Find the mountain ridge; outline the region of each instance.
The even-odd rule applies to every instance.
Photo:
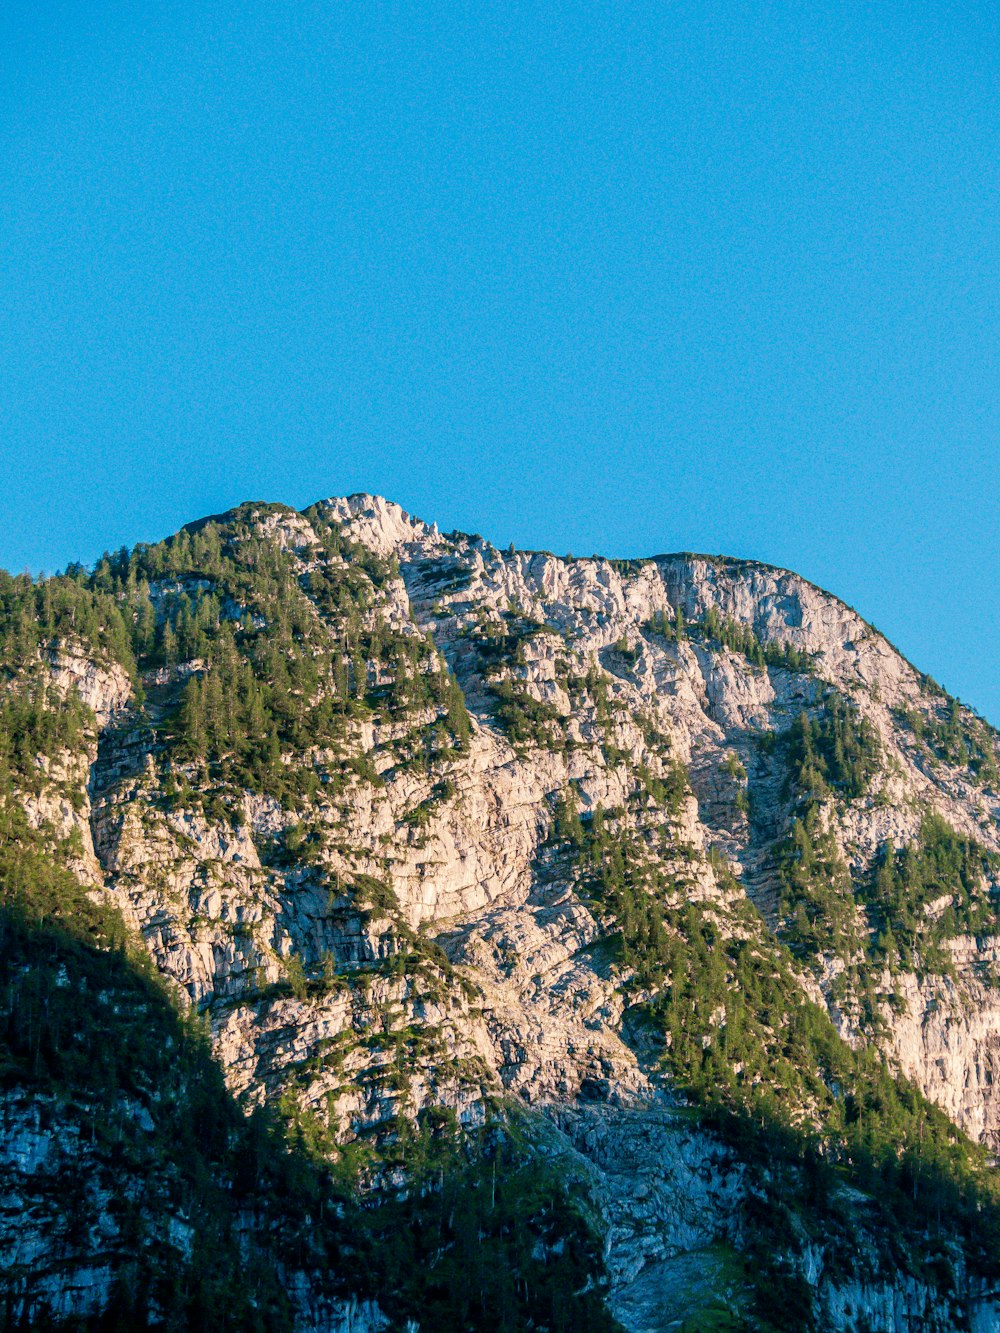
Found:
[[[21,834],[121,919],[131,947],[206,1025],[231,1098],[272,1115],[292,1160],[301,1154],[370,1237],[369,1279],[354,1290],[332,1234],[291,1279],[287,1259],[272,1255],[274,1324],[304,1328],[620,1327],[903,1328],[1000,1327],[992,1255],[994,1178],[985,1156],[942,1112],[994,1152],[1000,1137],[997,913],[1000,803],[995,732],[926,679],[851,608],[788,570],[689,553],[618,562],[501,550],[474,536],[442,533],[383,498],[362,494],[295,509],[251,502],[42,585],[9,579],[0,592],[4,703],[29,744],[4,743],[5,807],[32,830]],[[453,1275],[441,1296],[433,1275],[462,1251],[459,1233],[423,1264],[375,1241],[401,1187],[404,1207],[434,1209],[453,1187],[515,1278],[503,1295],[467,1294]],[[499,1230],[480,1174],[501,1159],[513,1183]],[[5,1182],[43,1208],[37,1175],[7,1163]],[[565,1231],[546,1234],[530,1200],[540,1190]],[[68,930],[76,919],[53,889],[43,915]],[[26,1277],[19,1309],[39,1315],[46,1302]],[[571,1183],[558,1206],[546,1162]],[[332,1273],[339,1296],[316,1297]],[[435,1160],[439,1187],[420,1175]]]
[[[855,615],[876,634],[921,677],[930,689],[952,698],[951,693],[930,675],[921,669],[882,631],[853,605],[833,591],[790,568],[756,558],[690,550],[666,551],[647,555],[619,557],[593,553],[588,556],[561,556],[547,548],[517,548],[522,554],[547,556],[559,560],[605,562],[615,567],[684,559],[748,568],[756,568],[764,573],[789,575]],[[396,502],[375,492],[355,492],[342,497],[334,496],[315,501],[300,511],[285,503],[260,500],[245,500],[220,513],[209,515],[184,525],[182,530],[194,531],[208,523],[221,521],[248,508],[278,508],[293,513],[305,513],[314,508],[359,502],[369,508],[383,506],[397,510],[406,522],[413,522],[429,530],[439,526],[412,515]],[[480,535],[453,528],[448,535],[485,541],[495,549],[504,549]],[[964,707],[987,722],[995,733],[999,729],[971,704],[963,703]]]

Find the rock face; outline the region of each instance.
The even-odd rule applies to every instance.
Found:
[[[442,534],[383,499],[365,495],[327,501],[304,513],[250,506],[235,537],[269,551],[302,602],[289,644],[308,634],[350,674],[338,732],[279,742],[284,787],[226,772],[176,741],[176,717],[195,717],[189,686],[223,668],[174,648],[140,661],[146,704],[138,707],[128,671],[81,644],[59,641],[44,660],[58,693],[76,692],[95,717],[95,731],[23,801],[29,822],[56,841],[73,840],[72,871],[117,910],[179,998],[205,1016],[228,1086],[246,1107],[278,1101],[322,1134],[326,1153],[392,1140],[400,1122],[443,1107],[471,1132],[504,1103],[530,1108],[540,1151],[585,1179],[594,1222],[604,1239],[609,1309],[629,1333],[708,1325],[712,1309],[745,1310],[748,1209],[760,1179],[732,1142],[698,1119],[636,1015],[670,985],[613,944],[625,928],[606,892],[587,891],[578,848],[604,819],[660,868],[668,914],[694,904],[721,937],[782,952],[802,1002],[818,1002],[852,1048],[877,1050],[973,1139],[1000,1150],[1000,948],[994,935],[1000,824],[994,735],[951,703],[851,609],[793,574],[750,562],[684,555],[625,562],[498,550],[480,538]],[[793,1235],[781,1254],[820,1327],[840,1329],[1000,1329],[1000,1306],[953,1255],[948,1285],[894,1268],[858,1202],[851,1265],[837,1267],[825,1242]],[[211,565],[148,579],[149,616],[160,632],[212,596],[217,625],[266,636],[270,614]],[[928,892],[906,906],[906,942],[876,886],[879,866],[943,825],[965,849],[961,881],[922,871]],[[45,1305],[60,1315],[101,1309],[109,1293],[99,1258],[61,1278],[45,1264],[46,1236],[7,1228],[5,1264],[41,1264]],[[797,820],[844,870],[834,930],[829,897],[790,902],[787,842]],[[37,1112],[23,1102],[6,1106],[5,1169],[30,1182],[60,1134],[36,1130]],[[367,1296],[310,1311],[309,1276],[289,1277],[302,1327],[375,1331],[389,1319]],[[727,1045],[726,1004],[707,1017],[702,1046]],[[798,720],[830,716],[830,729],[794,752]],[[874,758],[858,781],[850,750],[859,735]],[[379,705],[404,680],[405,703]]]

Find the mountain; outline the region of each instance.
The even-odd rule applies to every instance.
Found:
[[[753,562],[687,553],[626,562],[497,549],[478,536],[441,532],[379,497],[356,495],[306,509],[252,503],[48,580],[0,579],[0,1023],[3,1029],[0,1242],[2,1327],[353,1330],[897,1330],[1000,1329],[1000,945],[1000,751],[996,732],[913,667],[848,606],[791,573]]]

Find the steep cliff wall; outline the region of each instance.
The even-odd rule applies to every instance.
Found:
[[[204,1017],[229,1089],[246,1106],[279,1106],[313,1156],[353,1173],[362,1193],[406,1179],[405,1136],[447,1123],[480,1135],[524,1107],[536,1153],[578,1182],[588,1224],[603,1238],[607,1308],[632,1332],[699,1324],[726,1308],[750,1327],[1000,1328],[988,1240],[946,1231],[941,1178],[917,1163],[925,1122],[944,1158],[967,1152],[899,1074],[991,1152],[1000,1144],[997,894],[1000,884],[1000,789],[994,733],[949,700],[848,607],[792,574],[750,562],[681,555],[625,562],[498,550],[479,538],[441,533],[378,497],[356,496],[294,511],[254,505],[94,572],[95,591],[122,606],[135,662],[63,632],[10,659],[8,691],[45,677],[53,710],[75,693],[92,721],[15,786],[29,825],[100,902],[118,912],[180,1001]],[[295,1279],[277,1258],[303,1327],[373,1327],[420,1312],[383,1314],[360,1288],[317,1303],[306,1263]],[[877,1189],[897,1157],[914,1217],[897,1223],[878,1210]],[[110,1280],[77,1275],[50,1298],[53,1311],[84,1310],[87,1281],[108,1295]],[[809,1199],[823,1161],[838,1161],[845,1181],[823,1178],[820,1212]],[[7,1110],[11,1126],[35,1114],[22,1089]]]

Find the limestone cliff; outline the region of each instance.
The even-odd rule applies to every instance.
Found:
[[[1000,1328],[991,1238],[959,1239],[918,1160],[924,1122],[950,1153],[951,1132],[920,1094],[992,1154],[1000,1145],[1000,794],[995,733],[911,666],[852,609],[791,573],[746,561],[683,554],[626,562],[497,549],[479,537],[443,533],[375,496],[323,501],[303,514],[262,504],[192,526],[168,544],[103,561],[88,586],[119,609],[135,656],[59,622],[8,657],[7,692],[42,688],[53,713],[75,696],[84,720],[31,771],[8,764],[24,819],[96,901],[115,910],[182,1004],[203,1017],[229,1090],[244,1108],[277,1106],[316,1159],[350,1169],[361,1197],[405,1187],[407,1135],[445,1122],[472,1136],[513,1118],[574,1189],[604,1255],[592,1281],[615,1320],[630,1332],[723,1326],[859,1329]],[[317,1295],[317,1255],[272,1260],[302,1328],[436,1327],[362,1283]],[[46,1253],[46,1223],[7,1264],[41,1273],[32,1301],[58,1315],[99,1311],[114,1283],[78,1240]],[[6,1105],[4,1179],[31,1197],[53,1140],[74,1136],[20,1084]],[[899,1098],[899,1160],[917,1219],[888,1246],[872,1178],[851,1175],[867,1151],[888,1171],[885,1142],[864,1140],[865,1116],[893,1125],[886,1098]],[[820,1218],[781,1193],[828,1129],[816,1162],[838,1162]],[[765,1106],[775,1113],[771,1139],[748,1136]],[[767,1154],[789,1153],[784,1177]],[[765,1253],[770,1288],[753,1273]]]

